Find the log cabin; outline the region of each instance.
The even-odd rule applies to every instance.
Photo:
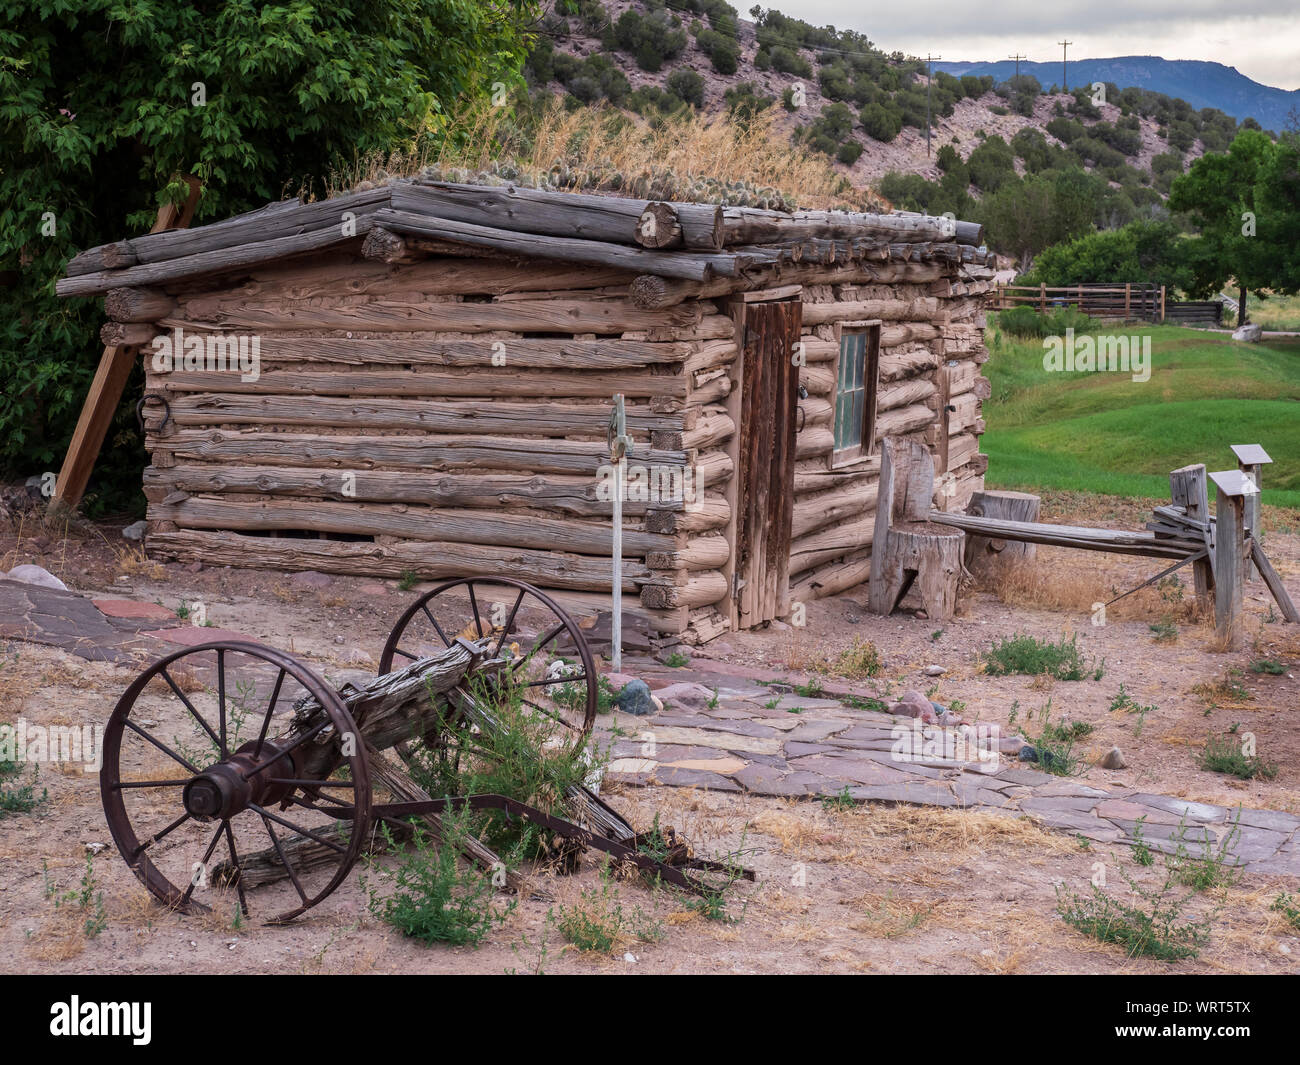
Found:
[[[845,591],[868,578],[882,439],[915,438],[934,455],[936,507],[959,511],[983,484],[984,311],[993,262],[974,224],[908,213],[785,212],[498,185],[454,184],[423,175],[362,187],[315,203],[283,202],[212,224],[145,235],[84,251],[71,260],[56,290],[64,297],[104,296],[104,344],[145,364],[147,553],[161,559],[295,571],[432,579],[488,572],[530,580],[582,614],[610,608],[613,492],[623,491],[621,587],[625,609],[659,637],[695,642],[788,616],[796,605]],[[610,459],[610,414],[621,395],[631,447],[621,479]]]

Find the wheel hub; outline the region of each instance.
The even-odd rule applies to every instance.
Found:
[[[184,807],[191,816],[200,821],[227,820],[254,804],[264,806],[278,801],[293,790],[293,786],[274,782],[274,778],[292,778],[296,771],[292,755],[279,755],[279,748],[273,740],[262,741],[260,752],[256,741],[250,741],[227,758],[213,764],[189,781],[182,793]]]

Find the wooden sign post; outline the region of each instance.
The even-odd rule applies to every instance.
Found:
[[[1242,643],[1241,618],[1247,545],[1245,529],[1245,499],[1258,491],[1253,482],[1239,470],[1212,472],[1209,476],[1216,486],[1215,599],[1216,634],[1229,649],[1239,649]]]
[[[1231,449],[1237,458],[1239,470],[1251,479],[1255,487],[1256,491],[1245,498],[1245,524],[1252,538],[1258,541],[1262,539],[1262,507],[1261,503],[1262,483],[1262,464],[1271,464],[1272,460],[1264,449],[1259,444],[1232,445]],[[1248,559],[1245,572],[1246,579],[1252,580],[1259,576],[1255,567]]]

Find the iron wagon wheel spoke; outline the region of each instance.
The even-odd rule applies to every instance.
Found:
[[[523,687],[553,686],[584,681],[588,678],[585,673],[581,674],[552,679],[543,678],[539,680],[524,682],[517,686]]]
[[[281,842],[275,833],[271,821],[263,815],[262,819],[277,854],[302,902],[306,904],[309,900],[291,863],[285,851]]]
[[[334,842],[273,813],[254,803],[250,803],[248,808],[268,818],[283,827],[323,845],[341,854],[345,854],[347,849]]]
[[[226,698],[225,687],[225,649],[217,649],[218,673],[218,690],[220,741],[220,755],[223,759],[229,756],[227,741]]]
[[[224,820],[217,828],[199,864],[206,874],[207,865],[220,839],[225,827]],[[181,906],[187,905],[197,884],[196,878],[192,875],[189,884],[182,896]]]
[[[304,789],[311,787],[329,787],[353,789],[354,785],[352,781],[332,780],[320,780],[289,778],[279,778],[273,777],[268,779],[269,783],[298,786]]]
[[[235,868],[235,882],[242,914],[247,917],[250,913],[243,883],[241,862],[235,844],[234,838],[229,819],[226,819],[223,824],[232,863]]]
[[[217,734],[197,710],[191,701],[176,683],[167,670],[163,668],[159,673],[171,689],[182,702],[188,711],[215,744],[220,746],[221,740]]]
[[[421,609],[428,618],[438,635],[444,641],[444,646],[451,647],[451,642],[434,616],[428,608],[427,602],[421,604]]]
[[[136,859],[148,848],[165,838],[181,825],[190,820],[192,815],[187,811],[161,831],[155,834],[143,842],[138,844],[132,854],[132,860]]]
[[[131,721],[124,721],[124,726],[132,730],[165,754],[184,767],[193,775],[197,775],[201,772],[191,763]]]
[[[117,782],[111,785],[113,789],[120,790],[166,787],[182,787],[188,784],[192,778],[161,780],[132,781],[128,782]]]
[[[268,703],[267,709],[253,754],[254,759],[259,757],[268,732],[282,685],[286,675],[286,670],[281,666]]]
[[[561,716],[525,698],[522,702],[567,728],[573,731],[581,733],[583,729],[573,725]]]
[[[474,583],[471,579],[466,585],[472,609],[475,627],[475,640],[480,639],[485,635],[481,619],[477,600],[474,589]]]
[[[519,608],[525,595],[524,589],[520,589],[493,652],[493,657],[498,657],[506,639],[511,631]]]
[[[417,660],[418,657],[406,651],[399,647],[394,647],[394,653],[402,656],[408,660],[413,661]]]

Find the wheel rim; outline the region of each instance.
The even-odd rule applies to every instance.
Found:
[[[452,644],[458,636],[490,641],[487,648],[495,656],[510,653],[512,681],[522,689],[521,698],[533,711],[555,720],[565,728],[565,743],[582,744],[592,731],[598,707],[599,686],[593,657],[579,626],[550,596],[526,582],[504,577],[471,577],[445,582],[417,599],[396,622],[380,657],[379,671],[381,675],[425,655],[435,653]],[[569,675],[562,678],[548,674],[561,661],[567,662]],[[425,745],[437,743],[439,738],[426,734]],[[403,747],[398,750],[406,757],[409,751]]]
[[[269,923],[285,923],[320,903],[344,880],[363,848],[369,826],[370,784],[363,742],[341,699],[318,675],[286,654],[253,643],[218,641],[184,649],[156,661],[124,692],[105,728],[101,794],[109,829],[127,865],[158,900],[181,912],[212,910],[223,903]],[[319,707],[306,734],[292,730],[294,708],[309,699]],[[326,765],[325,781],[299,776],[309,757],[313,766]],[[339,752],[339,739],[350,735],[354,739]]]

